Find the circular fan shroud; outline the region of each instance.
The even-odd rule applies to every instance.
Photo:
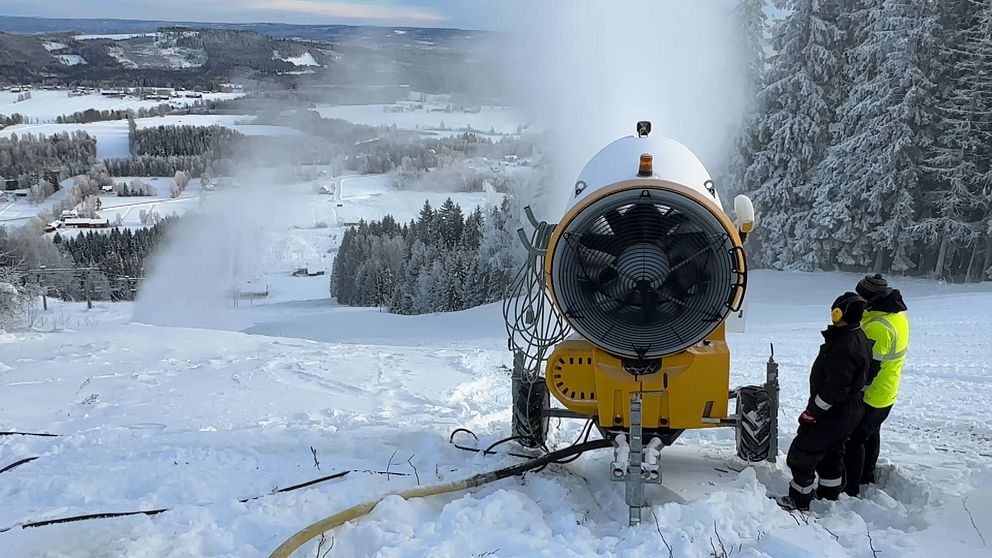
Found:
[[[578,211],[556,234],[558,240],[552,242],[549,284],[559,310],[577,333],[611,354],[633,358],[655,358],[683,351],[702,340],[722,323],[728,313],[744,270],[736,250],[741,245],[732,224],[695,199],[694,193],[682,193],[683,187],[666,188],[648,185],[635,185],[606,194]]]

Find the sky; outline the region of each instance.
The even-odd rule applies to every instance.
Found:
[[[497,0],[0,0],[0,15],[63,18],[91,18],[243,23],[266,22],[304,24],[335,24],[428,27],[448,27],[472,29],[493,29],[504,27],[489,17],[503,1]]]

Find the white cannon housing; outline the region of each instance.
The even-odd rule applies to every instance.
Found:
[[[747,198],[734,200],[742,214],[737,225],[725,213],[706,168],[688,148],[672,139],[648,136],[639,123],[639,135],[619,139],[603,148],[584,166],[573,189],[566,213],[549,240],[545,269],[545,281],[558,310],[577,333],[608,353],[627,358],[648,359],[679,353],[707,338],[741,302],[747,278],[741,236],[753,227],[753,211]]]

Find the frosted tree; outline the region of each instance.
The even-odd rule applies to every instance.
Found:
[[[39,203],[45,200],[55,192],[55,186],[46,180],[42,179],[36,184],[31,187],[30,194],[30,198],[32,202]]]
[[[992,0],[958,0],[942,3],[941,34],[943,47],[941,82],[950,84],[943,93],[939,109],[941,125],[927,164],[931,172],[925,199],[928,209],[917,228],[928,248],[930,258],[926,261],[933,276],[942,277],[958,272],[967,279],[974,280],[989,276],[992,265],[992,246],[990,217],[992,189],[992,57]]]
[[[31,305],[34,301],[27,289],[23,287],[21,274],[11,265],[5,264],[0,264],[0,330],[21,325],[22,319]]]
[[[80,202],[78,212],[80,217],[91,218],[96,218],[99,198],[94,195],[88,195]]]
[[[812,170],[822,160],[830,143],[830,127],[844,88],[842,71],[843,34],[836,24],[844,6],[832,0],[791,0],[783,4],[792,11],[775,25],[772,35],[772,55],[765,85],[757,97],[753,135],[754,152],[742,178],[761,212],[762,224],[756,237],[762,263],[779,268],[807,267],[801,258],[811,247],[797,236],[796,228],[812,211],[810,185]]]
[[[923,10],[923,3],[915,0],[866,0],[853,12],[851,33],[857,43],[848,51],[847,73],[852,89],[837,111],[838,121],[834,128],[834,144],[816,170],[813,181],[813,210],[796,230],[799,237],[808,239],[812,247],[803,257],[804,267],[818,269],[840,265],[860,269],[905,271],[916,267],[913,228],[922,179],[921,158],[931,144],[934,121],[934,83],[930,81],[928,63],[934,52],[934,18]]]
[[[172,198],[179,198],[185,190],[190,180],[190,175],[183,171],[176,171],[173,179],[170,184],[170,193]]]

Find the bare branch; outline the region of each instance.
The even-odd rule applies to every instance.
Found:
[[[408,458],[407,462],[411,467],[413,470],[417,483],[418,487],[420,484],[419,474],[416,467],[415,466],[412,462],[412,460],[415,456],[415,453]]]
[[[391,475],[390,474],[391,463],[397,452],[397,450],[394,450],[387,464],[386,473],[387,483],[389,480]]]
[[[662,541],[668,551],[669,558],[674,558],[673,549],[671,545],[667,541],[660,527],[660,523],[655,512],[652,506],[651,512],[655,522],[657,530]]]

